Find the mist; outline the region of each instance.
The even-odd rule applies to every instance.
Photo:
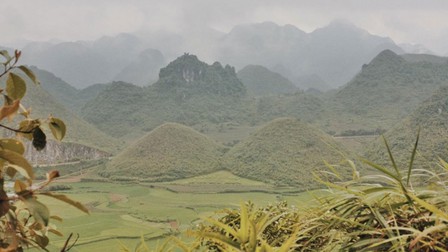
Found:
[[[448,14],[448,2],[434,0],[422,2],[417,0],[381,1],[356,1],[352,0],[334,1],[325,0],[317,1],[271,1],[267,0],[257,1],[253,0],[243,1],[215,1],[195,0],[191,1],[171,0],[161,2],[134,0],[129,1],[107,0],[90,1],[86,0],[72,1],[65,0],[57,1],[52,0],[32,1],[19,0],[3,3],[3,13],[0,19],[2,26],[2,33],[0,44],[6,46],[23,46],[30,41],[65,41],[94,40],[106,35],[113,36],[123,32],[130,33],[153,31],[173,32],[179,34],[192,33],[196,35],[205,29],[212,29],[218,32],[229,32],[235,25],[271,21],[280,25],[291,24],[305,31],[310,32],[337,19],[344,19],[374,34],[392,38],[397,43],[421,44],[435,53],[445,55],[448,51],[446,46],[448,39],[448,30],[446,26]]]

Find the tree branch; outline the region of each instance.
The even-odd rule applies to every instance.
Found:
[[[14,129],[9,127],[2,124],[0,124],[0,127],[2,127],[9,130],[13,131],[17,133],[21,133],[28,134],[33,133],[33,130],[35,129],[27,131],[23,131],[18,129]]]

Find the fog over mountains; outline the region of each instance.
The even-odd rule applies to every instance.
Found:
[[[399,54],[406,52],[389,38],[373,35],[362,29],[344,21],[335,21],[326,26],[307,33],[292,25],[281,26],[271,22],[241,25],[236,26],[228,33],[223,33],[210,29],[202,29],[192,33],[182,34],[167,32],[153,32],[123,33],[116,36],[106,36],[94,41],[84,41],[53,43],[49,42],[32,42],[22,48],[24,52],[23,62],[51,72],[60,77],[77,88],[83,88],[96,83],[104,83],[112,81],[124,81],[140,85],[150,85],[158,79],[159,69],[178,56],[186,52],[197,55],[211,64],[215,61],[235,66],[237,71],[248,65],[260,65],[279,73],[291,80],[297,86],[304,89],[314,87],[320,89],[336,88],[346,83],[359,71],[362,64],[367,63],[382,50],[389,49]],[[406,45],[406,51],[425,50],[423,48]]]

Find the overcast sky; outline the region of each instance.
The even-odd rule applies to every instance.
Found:
[[[66,41],[83,40],[92,40],[105,35],[112,35],[122,32],[135,32],[149,29],[154,30],[186,31],[192,28],[205,25],[227,33],[234,25],[267,21],[272,21],[281,25],[292,24],[307,32],[326,25],[334,19],[345,19],[373,34],[390,37],[397,43],[407,43],[422,44],[432,51],[442,54],[448,54],[448,1],[444,0],[156,0],[10,0],[1,0],[0,30],[1,28],[0,45],[20,46],[27,40],[35,40],[44,41],[54,39]]]

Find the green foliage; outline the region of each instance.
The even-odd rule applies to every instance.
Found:
[[[33,85],[27,85],[27,94],[21,102],[25,108],[31,108],[32,114],[38,117],[47,117],[52,114],[57,115],[66,123],[71,126],[64,135],[64,139],[68,142],[81,144],[110,153],[116,153],[120,147],[117,140],[100,131],[93,126],[82,119],[71,111],[66,108],[57,101],[57,98],[61,99],[61,97],[51,95],[44,87]],[[57,129],[61,129],[64,127],[59,125],[56,120],[50,118],[50,132],[59,134]],[[42,86],[45,86],[44,80],[42,80]],[[40,71],[35,75],[41,76]],[[54,86],[59,86],[59,81],[58,84],[54,84]],[[45,128],[43,132],[47,132]],[[59,135],[57,139],[63,135]]]
[[[218,220],[211,218],[206,219],[207,224],[201,224],[196,230],[190,231],[190,234],[196,237],[202,246],[209,251],[249,251],[290,251],[295,245],[295,237],[293,236],[299,229],[297,225],[299,218],[298,214],[288,209],[286,204],[282,203],[255,210],[253,204],[249,203],[247,205],[241,204],[240,210],[223,210],[224,216]]]
[[[38,200],[38,195],[50,196],[65,202],[87,213],[89,211],[80,203],[70,199],[64,195],[58,195],[43,191],[55,178],[59,177],[59,172],[53,171],[46,174],[46,180],[33,186],[34,174],[33,168],[24,157],[25,148],[19,138],[10,138],[8,139],[0,139],[0,251],[22,251],[26,247],[33,247],[45,249],[49,243],[48,232],[60,234],[49,222],[51,217],[49,208]],[[27,92],[26,82],[20,74],[16,74],[15,71],[25,75],[35,84],[39,83],[31,70],[24,66],[17,66],[18,61],[21,56],[21,52],[16,50],[13,57],[6,51],[0,51],[3,60],[2,64],[4,69],[0,74],[0,81],[6,85],[0,91],[3,97],[4,103],[0,108],[0,120],[7,118],[11,121],[18,112],[25,118],[19,124],[19,128],[15,129],[0,123],[0,127],[4,128],[32,141],[34,148],[39,151],[46,147],[46,135],[42,129],[45,126],[50,128],[53,135],[57,140],[62,140],[66,133],[66,127],[63,121],[52,116],[47,119],[31,119],[30,110],[21,105],[21,101]],[[13,188],[8,188],[7,183],[11,181],[14,185]]]
[[[167,65],[168,66],[160,70],[159,79],[153,86],[160,91],[165,91],[179,95],[188,96],[192,95],[211,94],[222,96],[230,95],[233,96],[244,96],[246,92],[245,88],[241,82],[237,77],[234,68],[228,65],[224,67],[218,62],[208,66],[206,63],[199,61],[197,57],[193,55],[185,54]]]
[[[289,185],[305,190],[320,186],[312,179],[312,172],[319,170],[325,167],[324,160],[330,163],[340,164],[346,154],[330,136],[296,119],[288,118],[280,118],[273,121],[262,127],[250,136],[233,147],[225,156],[223,167],[240,176],[275,184],[280,185]]]
[[[364,128],[370,130],[380,127],[388,129],[417,108],[420,103],[431,96],[434,91],[445,85],[448,80],[448,65],[445,60],[444,62],[430,61],[406,61],[403,57],[398,55],[391,51],[387,50],[382,52],[367,65],[364,66],[362,71],[357,75],[344,87],[337,91],[329,103],[329,108],[327,117],[336,122],[341,123],[345,120],[352,125],[359,124]],[[373,128],[366,128],[369,126]]]
[[[115,178],[137,178],[148,181],[161,181],[179,179],[209,173],[219,168],[218,166],[222,148],[209,138],[185,126],[172,123],[168,123],[160,126],[151,132],[134,144],[128,147],[119,154],[107,165],[105,170],[101,174],[108,177]]]
[[[302,251],[446,251],[448,247],[448,240],[446,236],[448,229],[448,214],[446,178],[448,163],[441,161],[444,172],[439,174],[413,167],[413,161],[418,142],[418,135],[407,169],[401,170],[393,163],[394,158],[387,144],[386,149],[390,154],[392,165],[390,169],[369,161],[363,161],[377,172],[363,177],[351,161],[350,168],[353,172],[353,178],[348,181],[343,179],[337,167],[329,166],[330,172],[315,173],[316,179],[328,187],[330,193],[317,199],[320,203],[317,207],[302,211],[287,208],[282,204],[254,210],[251,204],[241,206],[240,210],[225,210],[222,217],[209,219],[192,232],[208,251],[274,251],[272,247],[287,245],[287,250]],[[422,177],[427,181],[425,187],[414,188],[415,179],[418,183]],[[329,177],[340,179],[332,182],[328,180]]]
[[[247,96],[243,85],[238,79],[233,69],[229,66],[223,67],[218,63],[209,66],[192,55],[185,55],[180,57],[161,70],[159,81],[150,87],[142,88],[134,85],[121,82],[116,82],[108,85],[97,97],[86,104],[82,111],[83,117],[103,131],[112,136],[123,139],[134,139],[166,122],[177,122],[188,126],[209,125],[217,128],[220,124],[232,122],[243,125],[253,125],[266,122],[281,116],[290,116],[299,117],[307,121],[312,121],[321,115],[323,109],[321,101],[315,97],[301,92],[284,96],[253,99]]]
[[[433,95],[426,100],[410,115],[385,134],[386,137],[389,141],[391,149],[395,154],[397,164],[401,167],[406,167],[414,140],[413,134],[421,128],[421,140],[419,144],[420,149],[416,157],[417,164],[421,166],[432,170],[436,169],[439,162],[439,158],[448,159],[448,101],[448,87],[442,87],[436,91]],[[387,155],[382,145],[382,141],[378,140],[369,145],[365,152],[366,157],[376,162],[384,165],[388,163]]]
[[[257,96],[261,96],[282,94],[286,94],[295,93],[298,89],[291,81],[279,74],[271,71],[263,66],[255,65],[249,65],[237,72],[238,77],[242,82],[248,91],[249,94]]]

